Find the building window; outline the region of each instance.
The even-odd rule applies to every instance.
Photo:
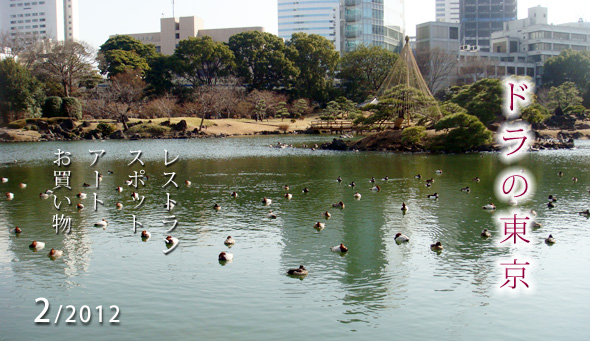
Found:
[[[458,39],[458,33],[459,31],[457,27],[450,27],[449,30],[449,39]]]
[[[175,23],[175,30],[177,30],[177,32],[180,28],[180,27],[179,23]]]
[[[179,33],[176,33],[175,36],[176,39],[179,39],[180,37]]]

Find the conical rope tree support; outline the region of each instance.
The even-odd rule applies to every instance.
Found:
[[[402,85],[406,88],[401,90],[401,98],[399,98],[393,103],[394,109],[394,113],[398,113],[398,119],[394,125],[400,129],[404,119],[407,116],[407,124],[409,127],[412,114],[415,110],[429,109],[433,108],[438,115],[438,119],[443,116],[419,69],[409,44],[409,38],[407,35],[405,39],[405,44],[398,58],[376,94],[379,100],[388,90]],[[417,90],[426,97],[426,101],[421,101],[421,103],[416,103],[415,97],[416,93],[412,89]]]

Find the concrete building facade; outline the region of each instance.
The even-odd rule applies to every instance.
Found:
[[[60,41],[71,40],[78,40],[79,36],[78,0],[45,0],[41,1],[21,0],[0,0],[0,31],[12,37],[21,36],[27,37],[48,38]]]
[[[460,0],[436,0],[435,5],[435,15],[436,21],[443,22],[460,23]]]
[[[129,34],[124,34],[139,40],[144,43],[149,44],[154,44],[157,52],[167,55],[172,55],[181,40],[185,40],[191,37],[197,37],[210,36],[214,41],[227,43],[232,35],[243,32],[250,31],[258,31],[263,32],[266,30],[262,27],[244,27],[232,28],[210,29],[204,29],[204,24],[201,18],[194,16],[189,17],[171,18],[160,18],[160,31],[156,32]]]
[[[503,30],[503,23],[517,19],[517,0],[460,0],[461,45],[475,46],[477,48],[471,48],[485,52],[489,52],[491,44],[491,36],[492,32]]]

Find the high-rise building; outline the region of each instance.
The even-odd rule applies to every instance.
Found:
[[[333,42],[337,50],[340,50],[340,0],[292,1],[294,0],[278,0],[278,36],[288,41],[293,33],[301,32],[309,34],[316,34],[324,37]]]
[[[460,0],[436,0],[436,11],[435,13],[436,17],[436,21],[440,22],[444,22],[459,23],[460,21]]]
[[[517,0],[460,0],[460,7],[461,39],[463,45],[476,46],[478,50],[485,52],[490,51],[490,43],[491,33],[497,31],[501,31],[505,22],[516,20],[517,16]]]
[[[340,2],[344,20],[342,27],[343,32],[342,51],[347,52],[353,50],[358,46],[362,44],[380,46],[393,51],[398,50],[403,44],[405,32],[405,21],[404,0],[345,0]]]
[[[381,46],[393,51],[402,46],[405,30],[404,7],[404,0],[304,0],[300,1],[288,0],[278,0],[278,12],[279,36],[286,40],[290,39],[292,34],[298,32],[321,35],[332,41],[337,51],[346,52],[353,50],[361,44]]]
[[[71,40],[78,40],[79,29],[78,8],[78,0],[46,0],[42,1],[20,0],[0,0],[0,31],[12,37],[20,35],[25,37],[34,37],[55,39],[60,41]]]

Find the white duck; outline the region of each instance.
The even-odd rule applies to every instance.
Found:
[[[5,195],[7,199],[8,200],[12,200],[14,198],[14,194],[10,192],[7,192]]]
[[[268,198],[264,197],[262,200],[262,203],[267,206],[271,204],[272,202],[272,200]]]
[[[354,198],[358,200],[362,199],[361,198],[361,194],[359,192],[355,192],[354,194]]]
[[[221,261],[229,261],[233,260],[233,254],[228,252],[221,252],[218,257],[218,260]]]
[[[481,207],[484,209],[487,210],[495,210],[496,208],[496,207],[493,203],[490,203]]]
[[[229,246],[230,245],[234,245],[236,243],[234,239],[230,236],[228,236],[224,242],[224,244]]]
[[[122,192],[123,190],[124,189],[120,186],[117,186],[116,189],[117,192]]]
[[[409,242],[409,237],[401,233],[397,233],[394,238],[394,240],[398,243]]]
[[[40,193],[39,196],[41,199],[46,199],[50,196],[48,194],[44,193]]]
[[[234,191],[234,192],[231,193],[231,196],[235,198],[236,198],[238,197],[238,193]]]
[[[4,183],[8,182],[8,178],[4,177],[2,177],[1,180],[2,183]]]
[[[513,198],[515,197],[510,197],[508,201],[508,204],[512,206],[516,206],[518,203],[516,199]]]
[[[550,244],[554,244],[556,241],[554,237],[550,234],[545,240],[545,243]]]
[[[348,252],[348,248],[341,243],[340,245],[331,247],[331,251],[336,252],[342,252],[340,253]]]
[[[105,227],[109,224],[108,223],[105,219],[102,219],[102,220],[95,223],[94,226],[99,227]]]
[[[116,208],[118,209],[122,209],[123,208],[123,204],[121,202],[117,202],[116,204]]]
[[[292,194],[288,193],[287,192],[284,196],[287,200],[291,200],[292,198]]]
[[[267,215],[267,217],[271,219],[275,219],[277,218],[276,213],[275,215],[271,209]]]
[[[45,243],[43,242],[33,241],[29,246],[29,248],[34,249],[32,250],[37,251],[43,249],[45,247]]]
[[[56,250],[52,248],[48,254],[48,257],[52,258],[50,259],[55,259],[61,257],[62,257],[64,252],[61,250]]]
[[[26,188],[27,186],[28,185],[24,183],[20,183],[19,186],[19,188]]]
[[[325,223],[322,223],[318,221],[314,224],[314,228],[321,231],[321,230],[325,228]]]
[[[409,209],[407,205],[406,205],[404,201],[402,204],[401,210],[405,212],[407,212]]]
[[[85,199],[87,198],[87,194],[85,193],[79,192],[76,196],[81,199]]]

